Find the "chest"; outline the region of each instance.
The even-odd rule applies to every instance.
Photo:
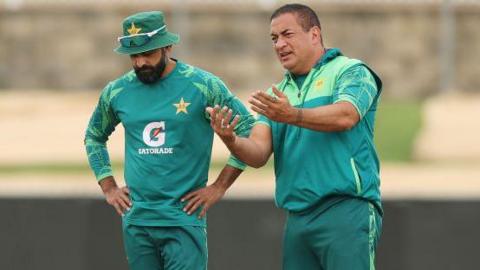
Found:
[[[301,88],[299,88],[295,81],[291,79],[285,81],[283,87],[283,91],[288,97],[290,102],[293,106],[305,108],[317,107],[317,106],[330,104],[332,100],[332,96],[334,91],[335,85],[336,77],[330,75],[322,69],[321,70],[315,71],[307,77],[303,83]]]
[[[127,89],[116,99],[113,107],[116,114],[122,123],[126,130],[131,130],[140,129],[152,122],[165,122],[172,128],[188,126],[205,122],[205,113],[206,101],[203,95],[187,84],[179,84],[174,86],[168,87],[132,89]]]

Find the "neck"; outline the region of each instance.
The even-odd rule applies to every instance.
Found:
[[[173,71],[176,66],[176,61],[175,61],[170,58],[168,58],[166,67],[165,68],[161,76],[161,78],[165,77]]]
[[[310,68],[313,68],[320,60],[325,54],[326,51],[324,47],[322,46],[317,50],[315,51],[314,58],[313,56],[314,62],[312,64]]]
[[[323,56],[325,54],[325,50],[322,45],[321,47],[315,50],[312,57],[308,60],[311,60],[305,66],[303,70],[300,70],[296,72],[292,72],[294,75],[299,76],[304,75],[309,73],[310,71]]]

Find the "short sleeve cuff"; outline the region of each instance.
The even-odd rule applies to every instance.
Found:
[[[227,164],[230,166],[241,170],[245,170],[246,166],[247,168],[246,164],[245,164],[235,157],[236,156],[231,155],[229,159],[228,160]]]
[[[365,113],[360,110],[360,108],[357,103],[352,97],[346,96],[342,96],[333,103],[346,102],[348,102],[354,106],[356,110],[359,115],[360,119],[362,119],[363,118]]]
[[[254,125],[261,124],[265,125],[269,127],[271,127],[270,123],[269,122],[262,119],[257,120],[254,124]]]

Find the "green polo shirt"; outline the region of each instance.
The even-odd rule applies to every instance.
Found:
[[[262,115],[257,119],[257,124],[265,124],[271,128],[273,145],[276,182],[275,198],[277,206],[292,211],[302,211],[327,201],[331,198],[341,198],[354,197],[361,198],[371,201],[381,210],[379,169],[379,162],[373,141],[375,113],[381,89],[381,82],[377,75],[361,61],[347,58],[337,49],[329,49],[309,73],[299,89],[292,75],[287,72],[283,80],[277,86],[289,99],[290,103],[297,108],[314,108],[344,101],[351,103],[356,109],[360,116],[360,120],[352,129],[339,132],[321,132],[273,121]]]

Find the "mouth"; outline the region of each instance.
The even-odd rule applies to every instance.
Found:
[[[282,52],[278,53],[279,57],[282,62],[286,61],[288,58],[292,53],[293,52]]]
[[[136,70],[138,73],[147,74],[154,72],[154,68],[148,67],[144,67],[140,68],[136,69]]]

